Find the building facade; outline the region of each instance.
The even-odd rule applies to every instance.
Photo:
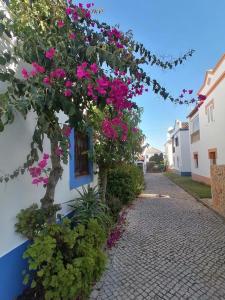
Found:
[[[165,144],[164,143],[165,153],[165,157],[164,157],[167,170],[173,170],[174,168],[173,150],[172,140],[173,128],[174,127],[169,127],[171,128],[168,128],[167,136],[167,140]]]
[[[200,95],[204,95],[206,98],[200,106],[194,108],[189,115],[190,139],[191,163],[192,176],[194,180],[206,183],[207,184],[211,185],[210,174],[210,166],[216,164],[220,165],[225,164],[225,144],[224,140],[225,128],[225,120],[224,116],[225,108],[225,55],[222,57],[214,68],[206,72],[205,79],[203,84],[198,93]]]
[[[189,127],[187,122],[183,122],[178,120],[176,120],[173,129],[169,129],[169,137],[166,144],[165,145],[165,149],[166,155],[170,165],[170,169],[179,174],[182,176],[190,176],[191,174],[190,150],[189,137]],[[171,155],[171,151],[172,149],[172,153]]]

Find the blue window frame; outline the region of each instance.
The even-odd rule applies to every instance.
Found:
[[[70,140],[70,185],[70,189],[78,188],[80,186],[91,183],[93,180],[93,162],[90,158],[88,161],[88,174],[86,175],[80,176],[76,176],[76,150],[76,135],[74,129],[71,131]],[[93,146],[92,139],[92,131],[90,130],[89,129],[87,133],[88,137],[88,151],[92,151]]]

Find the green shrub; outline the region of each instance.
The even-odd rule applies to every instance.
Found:
[[[28,273],[23,280],[25,284],[31,281],[31,288],[33,292],[32,299],[59,300],[73,300],[78,297],[85,298],[89,293],[93,283],[98,279],[105,267],[106,257],[101,248],[105,242],[106,238],[104,229],[98,224],[97,220],[90,219],[86,226],[79,224],[76,228],[72,228],[70,220],[65,218],[60,224],[56,224],[46,225],[44,228],[34,240],[33,244],[29,246],[24,255],[24,258],[28,259],[29,270],[33,272],[32,279]],[[38,298],[35,297],[39,294]]]
[[[18,215],[17,216],[17,223],[15,224],[16,230],[16,232],[21,234],[31,240],[38,234],[43,227],[47,220],[49,213],[47,210],[43,210],[42,208],[39,208],[37,204],[32,204],[31,206],[26,209],[22,209]],[[60,206],[58,205],[53,205],[51,209],[51,214],[55,214],[60,208]]]
[[[81,224],[87,225],[90,219],[97,219],[98,223],[102,225],[107,230],[111,225],[112,221],[108,213],[108,207],[100,201],[100,198],[99,193],[96,187],[92,188],[89,184],[87,187],[88,188],[82,187],[82,193],[78,190],[77,190],[80,196],[80,197],[72,201],[68,201],[70,202],[69,206],[72,207],[74,213],[73,214],[72,221],[74,225]]]
[[[108,175],[107,192],[107,194],[108,198],[110,195],[120,199],[120,201],[124,204],[126,204],[130,202],[135,199],[136,196],[142,191],[144,184],[143,172],[137,166],[133,165],[123,165],[111,170]]]
[[[107,194],[107,204],[111,213],[113,217],[114,221],[116,221],[123,206],[123,205],[119,198],[118,198],[114,196],[109,194],[108,196]]]

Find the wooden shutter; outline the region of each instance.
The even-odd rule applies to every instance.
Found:
[[[75,166],[75,177],[88,175],[89,173],[88,151],[89,149],[89,139],[87,134],[78,132],[75,132],[75,152],[74,150],[75,156],[75,160],[74,158]]]

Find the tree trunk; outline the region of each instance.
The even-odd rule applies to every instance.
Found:
[[[108,169],[106,167],[99,165],[99,179],[98,177],[99,183],[99,190],[100,198],[103,204],[104,203],[106,202],[106,195],[107,181]]]
[[[50,172],[49,179],[44,197],[41,200],[41,206],[45,211],[48,218],[48,222],[50,223],[55,222],[56,213],[56,209],[53,208],[55,193],[55,189],[58,182],[62,175],[63,171],[63,169],[60,162],[60,157],[56,154],[56,150],[58,146],[58,144],[57,140],[52,137],[51,139],[50,137],[51,151],[51,158],[52,168]]]

